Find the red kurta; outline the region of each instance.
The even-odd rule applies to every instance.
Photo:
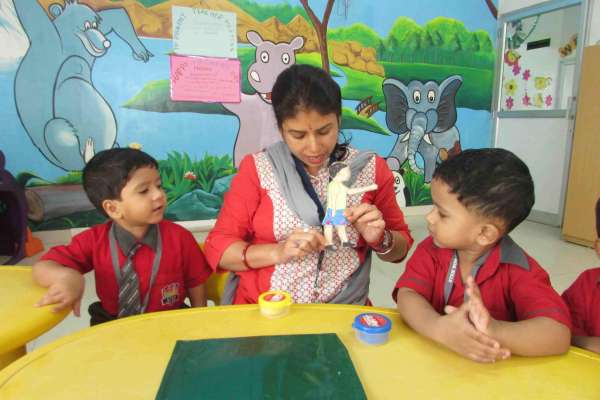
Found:
[[[205,241],[205,253],[212,268],[216,270],[224,251],[233,243],[240,240],[256,244],[276,243],[284,240],[293,230],[303,228],[303,223],[287,206],[264,151],[244,158],[227,194],[216,224]],[[352,274],[363,262],[369,248],[354,228],[348,225],[347,231],[350,242],[356,243],[356,248],[341,248],[334,252],[326,252],[321,269],[317,271],[318,254],[311,254],[301,260],[237,273],[240,279],[234,300],[234,304],[256,303],[260,292],[277,289],[289,291],[297,303],[327,302],[342,290]],[[413,241],[395,197],[393,176],[382,157],[376,156],[369,162],[358,176],[352,187],[361,187],[376,183],[379,190],[348,196],[348,207],[364,203],[374,204],[383,214],[387,229],[400,232],[406,239],[409,248]],[[324,167],[310,179],[322,203],[325,204],[327,185],[329,181],[328,168]],[[349,158],[356,156],[357,150],[351,150]]]

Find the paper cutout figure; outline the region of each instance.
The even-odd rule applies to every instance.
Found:
[[[349,166],[343,162],[335,162],[329,168],[330,176],[332,180],[328,185],[327,192],[327,208],[325,217],[322,222],[324,229],[324,233],[326,240],[326,249],[331,250],[337,249],[333,242],[333,228],[335,227],[342,246],[347,247],[353,247],[353,244],[349,242],[345,226],[349,224],[344,214],[347,203],[347,196],[375,190],[379,187],[375,183],[364,187],[350,188],[344,184],[351,178],[351,171]]]

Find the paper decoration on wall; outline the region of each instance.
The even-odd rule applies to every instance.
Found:
[[[504,64],[503,73],[502,96],[503,96],[502,109],[508,111],[524,110],[537,108],[538,109],[549,109],[553,108],[555,89],[552,76],[544,75],[550,71],[539,71],[540,75],[532,76],[532,68],[527,68],[523,69],[523,64],[529,64],[533,62],[529,57],[530,53],[526,53],[524,57],[516,50],[509,49],[504,54],[503,60]],[[543,69],[544,65],[537,65],[536,70]]]
[[[562,59],[563,58],[568,56],[576,49],[577,45],[577,34],[573,34],[575,35],[572,35],[569,41],[563,46],[559,48],[559,53]]]
[[[237,58],[237,29],[235,13],[216,11],[206,9],[172,6],[173,52],[182,55],[198,55],[212,57]]]
[[[539,76],[534,78],[535,86],[536,90],[543,90],[550,86],[552,79],[551,77],[541,77]]]
[[[171,71],[171,99],[175,101],[227,102],[240,102],[241,84],[241,67],[239,59],[232,59],[190,56],[170,55]]]
[[[535,17],[526,18],[516,21],[512,21],[507,24],[507,31],[506,35],[507,39],[507,45],[510,50],[518,48],[526,41],[536,28],[540,18],[539,14]]]

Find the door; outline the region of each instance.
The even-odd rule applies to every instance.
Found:
[[[600,86],[600,45],[586,47],[584,50],[580,84],[578,108],[576,120],[570,171],[568,181],[563,230],[563,237],[567,240],[577,243],[591,246],[597,237],[595,226],[595,205],[600,195],[600,158],[598,154],[600,147],[600,104],[598,100],[598,90]]]

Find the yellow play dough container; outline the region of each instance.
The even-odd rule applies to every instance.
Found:
[[[288,314],[292,303],[291,295],[287,292],[283,291],[268,291],[260,295],[258,301],[260,311],[262,315],[268,318],[277,318],[282,317]]]

